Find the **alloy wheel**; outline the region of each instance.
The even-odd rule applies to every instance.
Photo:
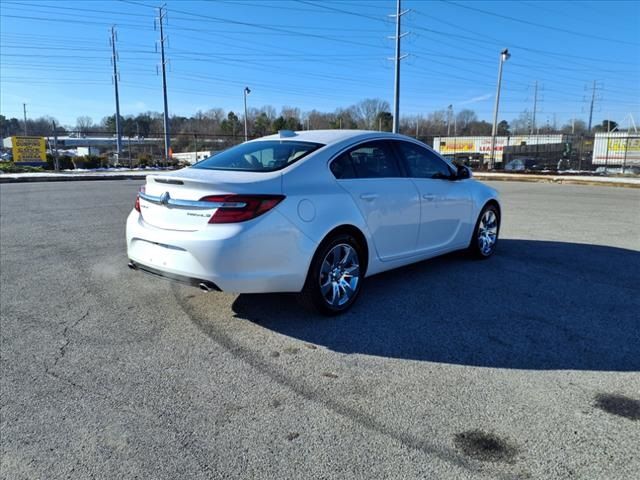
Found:
[[[477,239],[479,249],[483,256],[487,256],[491,254],[497,239],[498,226],[497,215],[493,210],[490,209],[485,211],[481,219],[478,230]]]
[[[323,261],[321,266],[319,279],[321,295],[327,304],[333,307],[340,307],[346,304],[356,294],[360,278],[360,271],[358,255],[354,247],[348,244],[342,243],[335,246],[328,252]]]

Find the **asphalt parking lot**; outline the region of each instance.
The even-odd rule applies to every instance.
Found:
[[[207,293],[127,270],[123,227],[140,181],[97,181],[93,182],[11,184],[0,185],[1,371],[0,387],[1,477],[7,479],[174,478],[328,478],[548,479],[553,478],[612,479],[638,478],[640,459],[640,189],[501,182],[491,183],[503,194],[504,221],[497,256],[483,263],[454,254],[368,279],[358,304],[345,316],[329,319],[308,313],[289,295],[240,295]]]

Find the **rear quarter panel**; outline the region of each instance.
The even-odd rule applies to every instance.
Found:
[[[306,159],[294,168],[286,169],[282,174],[282,187],[286,200],[278,206],[278,211],[288,218],[291,222],[318,245],[334,229],[343,225],[351,225],[359,229],[364,235],[368,244],[369,256],[369,266],[375,259],[375,249],[371,248],[371,237],[362,215],[348,192],[341,187],[329,170],[328,163],[336,154],[352,142],[348,142],[344,145],[340,144],[325,147]]]

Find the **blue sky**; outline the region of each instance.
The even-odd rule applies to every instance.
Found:
[[[533,104],[533,83],[537,80],[540,86],[538,122],[563,123],[574,117],[587,120],[591,84],[598,81],[594,124],[607,117],[621,122],[630,112],[640,123],[640,1],[431,1],[405,0],[402,7],[411,10],[403,18],[403,30],[411,33],[403,39],[402,52],[410,55],[402,61],[401,115],[425,114],[453,103],[454,109],[473,108],[482,119],[491,120],[500,49],[507,47],[513,55],[504,68],[500,118],[511,120]],[[278,111],[285,105],[328,112],[374,96],[393,102],[393,50],[394,20],[387,15],[395,12],[395,0],[204,1],[168,0],[169,109],[172,114],[188,115],[216,107],[241,112],[243,86],[250,86],[249,106],[273,105]],[[77,116],[88,115],[96,122],[115,112],[108,38],[111,24],[117,25],[122,115],[162,110],[161,77],[156,74],[159,57],[154,48],[159,35],[154,29],[157,1],[69,1],[3,0],[0,6],[0,114],[22,118],[22,102],[26,102],[29,117],[50,115],[67,125],[74,125]]]

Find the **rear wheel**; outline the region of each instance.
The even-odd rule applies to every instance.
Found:
[[[498,238],[500,223],[500,218],[499,211],[496,205],[492,204],[488,204],[483,209],[479,215],[471,242],[469,248],[470,253],[477,258],[482,259],[488,258],[494,253]]]
[[[356,239],[348,234],[338,234],[322,244],[318,249],[313,259],[301,297],[304,304],[312,306],[321,313],[327,315],[336,315],[344,312],[350,308],[355,301],[360,291],[362,278],[362,249]]]

